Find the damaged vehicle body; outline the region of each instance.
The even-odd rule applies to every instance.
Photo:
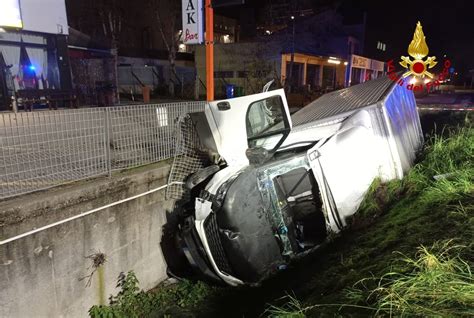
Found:
[[[221,101],[211,102],[205,112],[190,114],[202,144],[216,163],[189,176],[185,182],[191,197],[182,208],[178,236],[180,245],[190,265],[203,276],[215,282],[224,282],[230,285],[257,284],[273,273],[286,267],[289,262],[318,247],[333,233],[337,233],[347,226],[349,218],[356,212],[368,188],[375,178],[386,180],[401,178],[413,164],[416,154],[424,142],[413,93],[385,78],[381,78],[327,94],[290,116],[283,89]]]

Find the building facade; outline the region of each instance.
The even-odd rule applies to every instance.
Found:
[[[64,0],[52,0],[45,2],[33,0],[6,0],[2,5],[3,14],[0,12],[0,110],[12,109],[12,99],[19,90],[42,89],[71,89],[71,82],[69,60],[67,52],[67,43],[68,27],[65,4]]]
[[[349,62],[346,71],[345,86],[349,86],[354,85],[373,79],[377,78],[385,74],[385,63],[374,59],[370,59],[365,57],[353,54],[349,58]]]
[[[321,93],[351,85],[350,81],[346,80],[347,70],[351,70],[354,84],[379,76],[379,71],[383,71],[383,63],[363,57],[363,47],[364,25],[344,25],[341,16],[332,10],[328,10],[311,16],[287,17],[289,20],[284,29],[276,31],[269,31],[267,35],[259,36],[250,41],[230,44],[221,43],[215,44],[215,88],[217,97],[225,97],[226,85],[233,85],[242,88],[242,94],[250,94],[260,92],[264,84],[273,79],[279,86],[287,88],[290,93]],[[195,58],[198,77],[205,80],[205,48],[197,45]],[[359,64],[351,63],[358,57],[366,63]]]

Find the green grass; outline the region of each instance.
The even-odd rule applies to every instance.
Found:
[[[366,296],[367,290],[365,286],[367,279],[358,282],[352,290],[347,291],[347,296],[353,303],[366,302],[373,303],[372,307],[375,311],[375,315],[385,315],[401,317],[426,316],[451,317],[455,316],[468,317],[474,316],[474,278],[469,264],[460,258],[458,250],[462,247],[452,245],[450,241],[434,243],[431,248],[420,247],[414,258],[402,255],[397,260],[404,267],[409,267],[410,271],[397,271],[385,273],[379,281],[377,287]]]
[[[284,317],[289,318],[302,318],[306,317],[305,313],[308,309],[308,307],[304,307],[302,303],[298,299],[290,295],[288,295],[280,299],[286,302],[281,306],[269,305],[267,309],[264,311],[263,315],[270,318]]]

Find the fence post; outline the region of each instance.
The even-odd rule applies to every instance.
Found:
[[[109,112],[110,114],[110,108],[106,106],[105,111],[105,144],[104,142],[106,158],[107,172],[110,178],[112,173],[111,160],[110,142],[111,130],[110,117]]]

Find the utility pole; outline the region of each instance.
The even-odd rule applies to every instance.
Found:
[[[207,97],[207,101],[214,101],[214,34],[213,30],[214,26],[213,19],[213,10],[211,0],[205,0],[205,15],[206,25],[205,34],[206,56],[206,75]]]
[[[295,51],[295,16],[293,15],[291,16],[292,24],[292,45],[290,62],[289,79],[289,92],[291,92],[293,83],[294,83],[293,74],[294,57]]]

